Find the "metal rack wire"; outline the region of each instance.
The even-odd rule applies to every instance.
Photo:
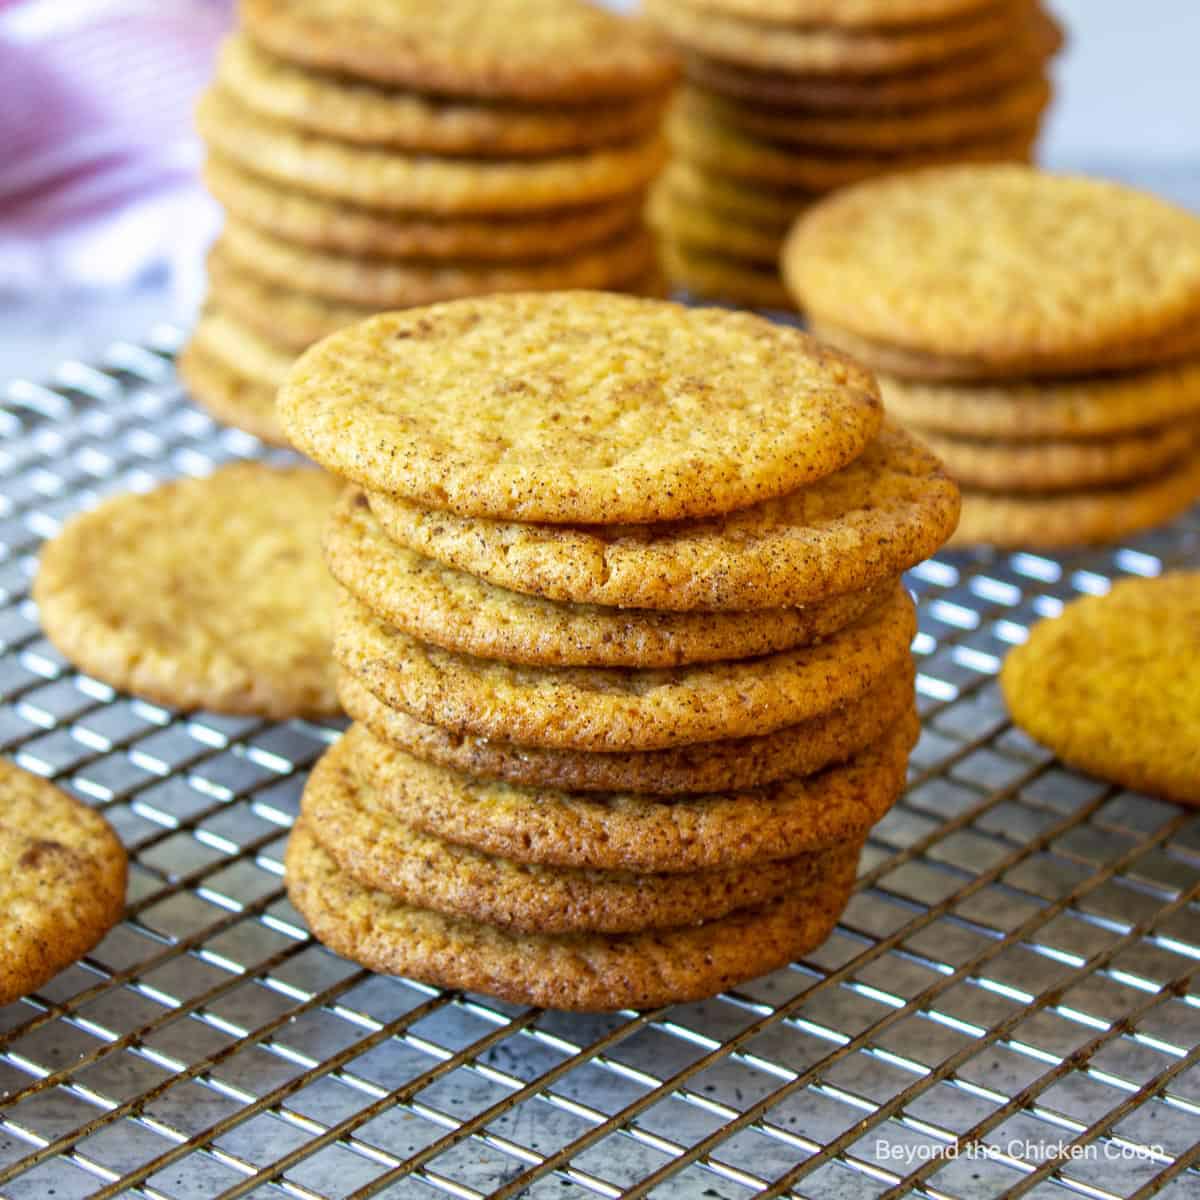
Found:
[[[578,1018],[372,976],[316,946],[282,896],[281,849],[309,765],[337,735],[337,726],[183,715],[125,697],[73,671],[42,637],[28,591],[38,545],[67,515],[105,495],[262,450],[252,438],[220,428],[187,404],[172,379],[176,331],[162,328],[145,345],[117,344],[98,366],[66,363],[48,387],[18,382],[0,407],[0,750],[103,809],[132,851],[128,918],[94,953],[30,998],[0,1010],[0,1195],[7,1197],[453,1197],[858,1198],[1123,1197],[1200,1197],[1200,815],[1071,773],[1008,724],[994,681],[1002,655],[1036,617],[1115,578],[1200,561],[1200,512],[1127,547],[1059,559],[1028,555],[938,557],[910,575],[922,602],[918,651],[924,727],[906,800],[874,831],[857,892],[834,937],[810,959],[706,1003],[646,1013]]]

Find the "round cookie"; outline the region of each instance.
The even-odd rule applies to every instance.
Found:
[[[121,918],[125,903],[127,864],[124,848],[101,815],[47,781],[0,758],[0,1006],[36,990],[95,947]]]
[[[836,28],[878,30],[894,26],[914,26],[928,23],[938,24],[972,16],[994,5],[996,0],[717,0],[690,0],[692,8],[742,17],[757,22],[802,26],[832,26]]]
[[[1180,421],[1188,422],[1200,416],[1200,359],[1134,373],[1054,380],[967,386],[929,384],[881,376],[880,383],[888,413],[905,424],[960,437],[999,438],[1022,442],[1058,438],[1103,438]]]
[[[667,241],[677,241],[716,256],[765,264],[770,267],[775,285],[779,288],[776,265],[790,222],[785,221],[775,225],[729,220],[710,208],[693,203],[664,182],[652,190],[647,210],[647,222]]]
[[[545,526],[464,518],[411,505],[377,493],[368,496],[373,511],[390,538],[424,555],[508,589],[575,603],[674,611],[773,608],[810,603],[876,586],[930,556],[952,534],[959,517],[959,494],[937,460],[910,435],[890,424],[858,459],[832,476],[775,500],[712,520],[626,527]]]
[[[683,56],[687,78],[723,96],[761,104],[859,114],[901,111],[947,105],[969,98],[978,98],[1038,75],[1048,60],[1064,45],[1061,28],[1039,7],[1025,21],[1015,22],[1005,42],[973,53],[905,72],[869,77],[803,76],[792,73],[755,70],[694,53]]]
[[[346,714],[363,724],[376,737],[420,759],[470,775],[530,787],[582,792],[601,791],[649,793],[660,797],[759,788],[783,779],[807,776],[848,759],[875,742],[913,706],[914,665],[907,659],[888,674],[859,701],[764,736],[703,743],[658,751],[590,753],[521,746],[492,739],[451,733],[388,707],[348,672],[338,674],[338,694]]]
[[[1120,483],[1153,475],[1188,455],[1200,438],[1200,423],[1193,421],[1101,439],[1079,440],[1005,441],[959,438],[925,431],[921,434],[927,445],[943,460],[949,473],[965,487],[990,491],[1026,493],[1061,492]]]
[[[836,151],[901,153],[939,147],[953,147],[965,142],[993,140],[1012,131],[1026,133],[1041,117],[1052,96],[1047,78],[1039,75],[974,101],[963,101],[952,107],[940,106],[891,114],[832,114],[826,111],[790,110],[729,100],[692,86],[683,90],[684,102],[700,119],[722,124],[769,141],[806,147],[826,147]]]
[[[289,898],[318,938],[336,952],[379,972],[415,977],[441,986],[488,993],[510,1002],[581,1011],[614,1011],[702,999],[747,979],[780,968],[818,945],[830,934],[852,890],[857,858],[857,846],[825,854],[826,868],[778,900],[701,925],[624,935],[517,935],[489,926],[412,907],[352,882],[301,824],[291,833],[286,856],[286,876]]]
[[[255,42],[286,61],[422,92],[486,98],[574,104],[660,92],[673,82],[677,68],[671,53],[645,25],[579,0],[408,0],[400,5],[391,0],[242,0],[241,21]]]
[[[217,88],[208,90],[200,100],[196,114],[197,127],[210,150],[249,170],[301,191],[389,211],[422,212],[428,214],[512,214],[589,205],[627,196],[648,184],[662,165],[665,150],[657,133],[623,145],[524,161],[438,158],[360,146],[321,137],[254,114]]]
[[[965,492],[961,523],[950,544],[954,546],[989,544],[1005,547],[1053,549],[1111,543],[1166,522],[1188,510],[1200,494],[1200,455],[1192,455],[1159,476],[1114,487],[1046,495],[1006,496],[993,493]]]
[[[520,216],[445,217],[374,210],[299,192],[257,175],[220,156],[210,154],[202,171],[206,187],[233,218],[290,242],[367,258],[402,258],[422,260],[520,261],[559,257],[611,239],[637,224],[642,206],[640,194],[613,200],[590,207],[527,213]]]
[[[678,927],[713,920],[782,895],[820,865],[800,858],[713,871],[656,874],[550,867],[491,856],[441,840],[402,823],[374,791],[361,758],[371,755],[370,741],[355,739],[352,745],[340,742],[327,752],[312,771],[303,794],[302,812],[306,825],[342,870],[360,883],[409,904],[518,931],[538,933],[622,933]]]
[[[506,292],[617,288],[645,275],[655,260],[653,242],[642,228],[633,229],[602,245],[585,248],[574,255],[530,263],[444,263],[421,261],[388,261],[323,252],[284,241],[230,218],[219,241],[224,254],[236,264],[270,282],[339,303],[360,306],[365,311],[432,304],[460,298]]]
[[[619,295],[580,292],[486,297],[376,317],[330,338],[302,355],[279,397],[280,417],[294,443],[321,464],[361,485],[463,515],[547,522],[646,522],[729,511],[821,478],[858,456],[880,426],[881,408],[874,378],[800,333],[746,314],[700,309]]]
[[[815,193],[747,183],[736,178],[676,157],[661,176],[661,189],[685,202],[693,209],[711,210],[730,219],[726,224],[765,225],[769,228],[788,228],[798,215],[818,197]]]
[[[295,355],[253,329],[247,328],[235,318],[217,308],[211,307],[198,318],[190,343],[209,359],[218,362],[259,388],[269,390],[272,395],[286,379]]]
[[[908,754],[919,733],[919,720],[910,712],[873,745],[847,762],[807,778],[785,780],[754,791],[697,795],[664,800],[652,796],[611,793],[578,794],[477,780],[418,760],[373,739],[356,725],[349,733],[368,784],[399,820],[451,843],[519,861],[578,868],[666,873],[718,870],[782,860],[862,840],[903,792]]]
[[[218,421],[236,427],[269,444],[284,447],[289,445],[275,413],[275,390],[252,381],[196,345],[193,340],[182,349],[176,360],[177,373],[192,399]]]
[[[969,19],[951,22],[883,29],[864,28],[849,30],[831,26],[780,26],[704,10],[695,0],[646,0],[646,13],[681,47],[719,60],[759,69],[792,72],[800,75],[871,76],[906,70],[1003,44],[1015,23],[1025,19],[1031,5],[1025,0],[998,0]]]
[[[234,34],[223,44],[218,61],[216,81],[245,106],[268,117],[336,139],[379,146],[394,146],[424,153],[504,158],[534,157],[631,140],[651,130],[657,121],[663,100],[656,96],[602,105],[550,108],[473,102],[412,92],[392,91],[296,67],[264,52],[244,35]]]
[[[905,173],[950,162],[990,163],[1028,160],[1038,131],[1035,122],[1026,130],[1012,131],[999,137],[946,147],[897,153],[867,152],[847,153],[781,146],[708,119],[683,99],[673,104],[665,128],[676,157],[681,157],[707,169],[760,185],[823,192],[844,188],[882,175]]]
[[[855,621],[894,594],[894,582],[809,606],[747,612],[683,613],[564,604],[507,590],[401,547],[386,537],[361,491],[348,491],[335,507],[324,535],[325,560],[334,578],[377,617],[417,639],[462,654],[526,665],[655,668],[766,655],[814,642]]]
[[[599,752],[662,749],[699,742],[766,734],[848,704],[862,697],[906,657],[915,629],[914,604],[901,586],[891,599],[851,626],[814,645],[756,659],[665,669],[523,667],[456,654],[422,643],[380,621],[346,594],[338,607],[334,656],[384,703],[449,730],[533,746]]]
[[[977,362],[1014,375],[1064,373],[1110,362],[1113,349],[1143,348],[1200,320],[1200,218],[1126,186],[1094,179],[1057,175],[1013,166],[961,166],[874,181],[820,202],[799,220],[784,251],[783,271],[795,297],[816,321],[872,343],[909,353]]]
[[[664,269],[673,285],[697,298],[732,305],[770,311],[782,311],[795,307],[773,264],[769,269],[760,262],[749,262],[696,247],[669,235],[659,242],[659,253]]]
[[[1129,788],[1200,806],[1200,623],[1200,572],[1180,572],[1153,579],[1126,579],[1116,583],[1106,596],[1086,596],[1068,605],[1059,617],[1034,625],[1025,644],[1013,649],[1006,658],[999,681],[1014,721],[1069,764]]]
[[[329,643],[335,586],[325,570],[318,549],[320,532],[340,486],[330,476],[305,468],[276,469],[256,462],[223,466],[210,477],[171,482],[148,493],[121,495],[70,521],[43,548],[33,591],[46,637],[79,669],[117,688],[184,710],[205,709],[273,718],[338,713]]]

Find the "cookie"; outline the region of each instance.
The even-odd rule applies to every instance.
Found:
[[[0,760],[0,1007],[36,990],[95,947],[121,918],[125,902],[127,865],[125,850],[103,817],[46,780],[25,771],[6,760]]]
[[[611,239],[636,225],[643,205],[639,194],[590,207],[527,213],[517,217],[442,217],[375,210],[306,194],[247,171],[218,155],[209,155],[202,172],[206,186],[228,213],[239,221],[293,243],[362,257],[483,261],[536,260],[566,255]]]
[[[835,151],[895,153],[956,146],[965,142],[994,140],[1012,131],[1027,133],[1040,119],[1051,98],[1051,85],[1042,74],[974,100],[891,114],[841,114],[820,110],[792,110],[731,100],[692,86],[683,90],[683,103],[701,120],[709,120],[776,143],[794,144],[808,148],[827,147]]]
[[[729,511],[823,477],[858,456],[877,430],[882,414],[873,377],[799,333],[752,316],[608,294],[578,292],[487,297],[377,317],[327,339],[300,358],[279,397],[280,418],[294,444],[331,470],[367,487],[463,515],[547,522],[645,522]]]
[[[346,594],[337,608],[334,657],[386,704],[452,731],[542,747],[600,752],[663,749],[692,743],[767,734],[858,700],[903,660],[916,629],[912,601],[901,586],[891,599],[857,622],[815,645],[749,660],[664,669],[522,667],[453,653],[421,642],[385,624]]]
[[[743,17],[754,22],[802,26],[831,26],[836,28],[880,30],[895,26],[901,27],[943,23],[970,17],[991,6],[995,0],[849,0],[705,0],[690,0],[694,9]]]
[[[711,520],[622,527],[546,526],[455,517],[374,493],[368,496],[372,509],[390,538],[424,555],[508,589],[575,603],[672,611],[774,608],[805,604],[873,587],[927,558],[952,534],[959,516],[959,490],[946,476],[939,461],[906,432],[889,425],[855,462],[823,480],[778,499]]]
[[[1060,492],[1125,482],[1151,476],[1187,456],[1200,440],[1200,423],[1192,421],[1100,439],[1022,441],[973,439],[922,432],[923,441],[943,460],[949,473],[964,487],[1005,492],[1036,493]]]
[[[249,170],[301,191],[384,210],[438,214],[512,214],[589,205],[628,196],[647,185],[662,165],[665,150],[657,133],[617,146],[524,161],[437,158],[334,141],[255,114],[219,89],[210,89],[201,99],[195,115],[200,134],[211,150]]]
[[[1071,765],[1125,787],[1200,806],[1200,616],[1200,572],[1179,572],[1152,579],[1126,579],[1115,583],[1108,595],[1084,597],[1068,604],[1060,616],[1039,622],[1030,630],[1027,642],[1009,652],[1000,675],[1001,689],[1015,722]]]
[[[518,861],[588,869],[668,873],[719,870],[783,860],[861,840],[903,791],[908,754],[920,730],[916,716],[909,712],[875,744],[846,762],[806,778],[788,779],[756,790],[661,799],[651,796],[614,793],[572,793],[479,780],[416,759],[375,740],[357,725],[348,734],[365,779],[398,819],[447,842]]]
[[[172,707],[259,715],[273,719],[338,712],[329,647],[334,588],[317,549],[321,530],[340,487],[331,477],[306,468],[275,469],[255,462],[224,466],[208,478],[174,481],[145,494],[121,495],[71,520],[43,548],[33,591],[46,637],[79,669],[112,686]]]
[[[485,993],[515,1003],[584,1011],[613,1011],[701,999],[753,977],[779,968],[820,944],[832,930],[854,884],[857,846],[825,854],[827,868],[778,900],[704,924],[625,935],[518,935],[494,927],[409,906],[355,883],[318,844],[304,823],[293,830],[285,857],[289,898],[317,937],[333,950],[375,971],[413,977],[441,986]]]
[[[364,311],[431,304],[453,299],[504,292],[617,288],[645,275],[654,261],[653,242],[644,230],[635,228],[602,245],[586,248],[571,256],[528,263],[445,263],[414,261],[388,261],[329,253],[286,242],[230,218],[221,237],[222,251],[229,259],[266,280],[322,298],[363,307]]]
[[[407,0],[402,5],[389,0],[243,0],[240,19],[255,42],[280,58],[306,66],[423,92],[569,105],[660,92],[673,82],[677,68],[671,53],[644,24],[578,0]]]
[[[1193,420],[1200,415],[1200,359],[1139,372],[1042,381],[968,386],[929,384],[889,377],[879,379],[888,413],[906,424],[959,437],[999,438],[1022,442],[1059,438],[1103,438],[1148,428]]]
[[[361,492],[349,491],[335,507],[323,539],[326,562],[334,578],[376,616],[419,640],[462,654],[526,665],[657,668],[766,655],[814,642],[855,621],[894,593],[894,582],[813,605],[748,612],[669,612],[565,604],[507,590],[401,547],[386,537]]]
[[[677,157],[661,176],[661,188],[693,209],[710,210],[729,219],[725,224],[762,225],[777,229],[788,229],[799,213],[817,198],[817,193],[796,189],[792,190],[747,182]]]
[[[902,352],[980,362],[1013,375],[1066,373],[1111,363],[1110,351],[1147,346],[1200,321],[1200,217],[1119,184],[1010,166],[961,166],[874,181],[820,202],[801,217],[784,251],[783,272],[799,302],[820,323]]]
[[[717,59],[759,69],[792,72],[800,75],[871,76],[906,70],[1003,44],[1015,22],[1025,19],[1032,5],[1023,0],[998,0],[965,20],[885,29],[861,28],[845,29],[830,25],[777,25],[706,10],[695,0],[646,0],[645,11],[680,47]]]
[[[659,253],[664,269],[675,288],[682,290],[696,299],[768,311],[784,311],[794,307],[789,294],[774,267],[709,251],[673,237],[665,237],[659,244]]]
[[[665,127],[675,155],[710,170],[757,184],[821,192],[844,188],[881,175],[908,172],[949,162],[985,162],[1028,161],[1037,135],[1036,125],[991,139],[959,144],[954,146],[897,153],[848,152],[780,146],[707,119],[684,101],[673,104]]]
[[[1009,496],[969,491],[964,494],[962,519],[951,546],[990,544],[1004,547],[1052,549],[1111,543],[1166,522],[1188,510],[1200,494],[1200,455],[1192,455],[1156,477],[1113,487],[1046,495]]]
[[[178,375],[192,400],[220,422],[236,427],[271,445],[287,446],[288,442],[275,414],[274,389],[252,381],[193,343],[189,342],[181,351],[176,361]]]
[[[668,242],[675,241],[717,257],[769,266],[778,297],[788,304],[786,295],[778,281],[776,265],[790,222],[752,224],[725,218],[712,209],[693,203],[664,183],[652,190],[647,210],[647,222]]]
[[[491,856],[438,839],[401,822],[375,792],[361,757],[372,753],[369,741],[344,739],[325,754],[311,773],[303,794],[303,818],[308,828],[341,869],[358,882],[412,905],[527,933],[622,933],[678,927],[716,919],[780,896],[821,867],[815,855],[714,871],[657,874],[550,867]]]
[[[520,746],[491,739],[451,733],[387,707],[350,674],[343,672],[338,677],[338,695],[347,714],[368,728],[374,736],[418,758],[474,776],[531,787],[573,791],[622,791],[668,796],[759,788],[783,779],[810,775],[847,760],[882,737],[885,731],[913,707],[914,667],[907,659],[889,673],[860,700],[765,736],[703,743],[659,751],[596,754]]]
[[[870,77],[813,76],[751,69],[698,54],[684,55],[685,74],[690,80],[724,96],[764,104],[858,114],[899,112],[909,109],[951,105],[968,98],[974,100],[1040,74],[1045,64],[1064,45],[1063,31],[1049,15],[1038,7],[1023,21],[1014,21],[1004,43],[908,71]]]
[[[545,107],[473,102],[412,92],[390,90],[296,67],[261,50],[246,36],[234,33],[221,48],[216,75],[218,83],[245,106],[265,116],[339,140],[446,155],[505,158],[535,157],[631,140],[650,132],[658,120],[663,98],[651,95],[602,105]]]
[[[261,390],[271,391],[272,396],[286,378],[296,355],[254,330],[246,327],[236,318],[218,308],[211,307],[202,313],[195,326],[190,344],[211,360],[221,364]]]

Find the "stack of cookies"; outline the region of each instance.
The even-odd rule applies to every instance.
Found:
[[[934,458],[905,433],[885,427],[873,377],[799,332],[743,314],[598,293],[501,296],[379,316],[333,336],[301,356],[279,396],[281,420],[297,447],[352,484],[325,535],[325,559],[343,591],[335,638],[342,703],[356,723],[313,771],[286,857],[289,894],[318,937],[344,955],[379,970],[559,1009],[609,1010],[700,998],[785,964],[826,938],[848,897],[864,837],[900,794],[916,729],[911,652],[915,613],[898,575],[947,539],[959,514],[957,491]]]
[[[576,0],[242,0],[240,29],[222,49],[214,85],[199,104],[198,125],[208,150],[206,184],[227,211],[227,224],[209,259],[210,291],[206,309],[180,362],[181,373],[198,400],[217,416],[275,443],[282,440],[272,400],[295,355],[318,338],[375,312],[484,293],[578,287],[639,291],[659,289],[653,244],[642,223],[645,189],[663,162],[660,119],[676,70],[673,56],[644,25]]]
[[[650,217],[663,242],[663,260],[672,282],[698,295],[761,307],[791,307],[777,268],[781,243],[794,217],[823,193],[874,176],[936,162],[1029,159],[1051,91],[1046,65],[1061,43],[1061,32],[1034,0],[681,0],[646,0],[649,12],[683,52],[686,80],[670,119],[673,162],[654,192]]]
[[[1012,165],[941,168],[861,185],[824,201],[800,221],[785,250],[784,272],[818,335],[878,370],[888,411],[927,437],[966,492],[958,542],[1051,548],[1111,541],[1170,519],[1200,496],[1200,218],[1153,197],[1113,183],[1050,174]]]

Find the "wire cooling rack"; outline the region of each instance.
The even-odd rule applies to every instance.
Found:
[[[1124,548],[1060,560],[1028,554],[936,558],[909,577],[922,602],[918,651],[924,727],[907,796],[870,839],[858,891],[831,941],[806,960],[705,1003],[641,1014],[569,1017],[370,975],[314,944],[282,894],[281,852],[308,767],[337,735],[337,726],[181,715],[127,697],[73,671],[42,637],[28,591],[39,543],[68,515],[103,496],[262,451],[253,439],[217,427],[182,398],[171,371],[176,331],[161,329],[145,345],[117,344],[98,367],[67,363],[48,387],[17,383],[0,409],[0,750],[98,806],[132,851],[130,907],[125,921],[85,960],[0,1016],[0,1195],[7,1197],[493,1197],[824,1198],[1163,1197],[1200,1197],[1200,815],[1071,773],[1008,724],[994,682],[1003,651],[1074,594],[1104,590],[1111,578],[1200,561],[1200,513]]]

